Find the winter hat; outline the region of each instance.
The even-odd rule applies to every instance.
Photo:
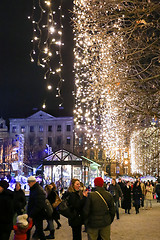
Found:
[[[98,177],[94,179],[94,183],[96,187],[97,186],[102,187],[104,183],[103,179],[100,177]]]
[[[29,176],[31,177],[28,177],[28,183],[31,182],[35,182],[36,180],[37,179],[33,176]]]
[[[23,228],[29,227],[28,226],[28,220],[27,222],[28,215],[26,214],[22,214],[24,215],[19,215],[17,218],[17,224],[21,226]]]
[[[0,186],[5,189],[7,189],[9,187],[9,183],[5,180],[1,180],[0,182]]]

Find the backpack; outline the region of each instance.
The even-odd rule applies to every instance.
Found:
[[[45,199],[45,210],[46,218],[48,219],[52,217],[53,212],[53,208],[51,204],[48,199]]]

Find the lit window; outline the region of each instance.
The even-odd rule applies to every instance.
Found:
[[[43,132],[43,126],[39,126],[39,132]]]
[[[25,129],[26,131],[25,127],[26,126],[21,126],[21,133],[25,133]]]
[[[16,125],[15,127],[14,125],[12,128],[12,133],[16,133],[17,129]]]
[[[70,145],[71,140],[70,137],[67,137],[67,142],[66,140],[67,145]]]

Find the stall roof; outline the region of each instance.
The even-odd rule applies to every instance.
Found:
[[[101,165],[92,160],[87,158],[83,156],[81,156],[81,158],[86,160],[99,167],[101,166]]]
[[[43,165],[66,165],[70,164],[75,165],[82,165],[83,160],[84,161],[89,164],[92,165],[99,167],[101,166],[101,165],[83,156],[78,156],[75,154],[64,149],[62,149],[55,152],[44,158],[43,163]]]

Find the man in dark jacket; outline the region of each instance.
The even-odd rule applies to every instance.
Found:
[[[122,194],[123,196],[122,191],[120,187],[116,182],[116,179],[114,178],[112,178],[112,184],[110,184],[108,191],[111,193],[114,199],[116,210],[116,215],[118,220],[119,218],[119,200],[121,200]]]
[[[97,239],[99,235],[102,239],[106,240],[110,240],[110,226],[114,219],[115,213],[114,201],[112,195],[103,188],[103,184],[104,182],[102,178],[101,177],[97,177],[94,181],[95,187],[96,192],[92,192],[88,195],[85,206],[83,210],[85,223],[87,227],[87,231],[90,240]]]
[[[33,226],[34,224],[36,229],[34,235],[41,240],[45,240],[46,238],[43,231],[43,221],[45,214],[45,201],[46,197],[45,192],[43,189],[36,180],[34,176],[30,176],[28,179],[28,184],[30,188],[30,192],[28,204],[27,211],[29,217],[29,221],[31,218],[33,221]],[[30,231],[28,231],[27,238],[29,240],[30,238]]]
[[[13,193],[11,190],[7,189],[9,186],[8,182],[4,180],[1,180],[0,183],[0,204],[1,208],[0,215],[0,239],[3,240],[9,240],[10,234],[13,227],[13,217],[14,213],[13,198]]]

